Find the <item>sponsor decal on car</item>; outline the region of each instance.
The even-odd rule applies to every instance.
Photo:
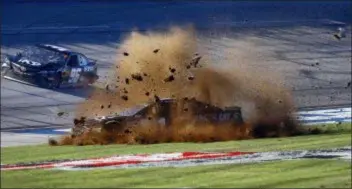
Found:
[[[23,63],[34,66],[41,66],[41,63],[33,61],[26,59],[22,58],[17,62]]]

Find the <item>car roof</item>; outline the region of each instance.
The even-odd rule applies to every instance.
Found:
[[[69,54],[74,52],[73,51],[68,49],[64,47],[59,46],[50,44],[36,44],[36,46],[42,48],[53,51],[61,53],[65,53]]]
[[[150,102],[142,104],[138,105],[137,105],[131,108],[129,108],[119,113],[114,115],[104,116],[99,116],[92,119],[98,120],[105,119],[107,119],[117,117],[122,117],[126,116],[127,117],[132,116],[136,114],[146,108],[153,103]],[[175,99],[169,98],[163,98],[159,100],[162,102],[166,102],[174,100]]]
[[[145,108],[146,108],[151,105],[155,103],[152,102],[148,102],[148,103],[141,104],[126,110],[121,112],[121,113],[118,114],[118,116],[132,116],[136,114],[140,111],[141,111]],[[161,101],[159,102],[170,102],[174,100],[175,99],[169,98],[163,98],[159,100]]]

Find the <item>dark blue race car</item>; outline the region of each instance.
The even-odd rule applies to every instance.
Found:
[[[65,48],[58,46],[46,44],[38,44],[34,46],[17,53],[15,56],[7,55],[2,62],[2,74],[9,77],[27,81],[33,83],[35,83],[48,88],[58,88],[62,86],[86,86],[95,82],[98,78],[96,60],[89,59],[83,54],[69,50]]]

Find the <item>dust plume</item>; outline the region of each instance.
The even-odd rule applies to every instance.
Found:
[[[171,28],[169,32],[165,33],[155,33],[151,32],[146,34],[142,34],[137,32],[132,32],[125,40],[118,50],[118,54],[114,72],[107,83],[108,90],[97,90],[92,95],[83,105],[79,107],[78,116],[91,116],[92,110],[99,110],[94,114],[105,115],[111,111],[116,112],[120,112],[126,109],[155,99],[155,97],[163,98],[178,97],[187,95],[192,84],[192,72],[188,66],[195,54],[197,48],[195,32],[190,29],[186,30],[178,28]],[[115,105],[109,109],[104,111],[101,105],[105,107],[110,103]]]
[[[246,46],[235,48],[226,49],[223,60],[214,60],[211,55],[202,45],[202,38],[198,38],[195,31],[191,27],[187,28],[174,27],[166,32],[149,32],[145,33],[133,32],[125,39],[117,52],[116,64],[107,84],[104,89],[97,89],[77,110],[77,117],[90,117],[108,115],[121,112],[138,105],[157,101],[164,98],[183,99],[194,99],[221,108],[236,106],[241,107],[245,118],[245,124],[238,126],[228,123],[215,125],[211,124],[196,125],[195,116],[184,120],[179,119],[184,115],[176,115],[177,109],[171,110],[175,118],[170,127],[161,126],[154,122],[142,126],[138,123],[132,125],[118,126],[125,128],[116,133],[101,132],[97,140],[97,133],[92,134],[97,141],[103,141],[102,138],[108,138],[111,143],[147,143],[179,141],[186,141],[190,142],[228,140],[281,135],[277,132],[284,130],[285,136],[296,132],[296,125],[290,114],[293,109],[292,99],[288,90],[284,87],[281,76],[269,70],[264,71],[250,65],[254,62],[259,62],[264,59],[252,50],[257,48],[253,43],[246,43]],[[88,144],[94,143],[89,134],[70,140],[66,137],[63,143]],[[128,134],[122,134],[129,128]],[[87,143],[81,142],[89,139]],[[143,137],[143,142],[138,139]]]

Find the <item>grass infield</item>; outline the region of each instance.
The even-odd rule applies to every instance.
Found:
[[[36,188],[43,187],[67,187],[71,188],[86,187],[191,187],[265,187],[269,188],[276,187],[308,187],[351,188],[351,162],[336,160],[302,160],[282,161],[250,164],[224,165],[213,165],[177,168],[146,168],[79,171],[43,170],[1,171],[1,187],[32,187]],[[44,145],[1,148],[1,163],[5,164],[10,163],[26,162],[57,159],[72,159],[98,157],[121,154],[157,153],[168,152],[197,151],[249,151],[256,152],[265,151],[319,149],[347,146],[351,146],[351,123],[343,123],[345,124],[306,127],[316,134],[282,138],[276,138],[207,143],[175,143],[144,145],[118,145],[96,146],[54,146]]]

